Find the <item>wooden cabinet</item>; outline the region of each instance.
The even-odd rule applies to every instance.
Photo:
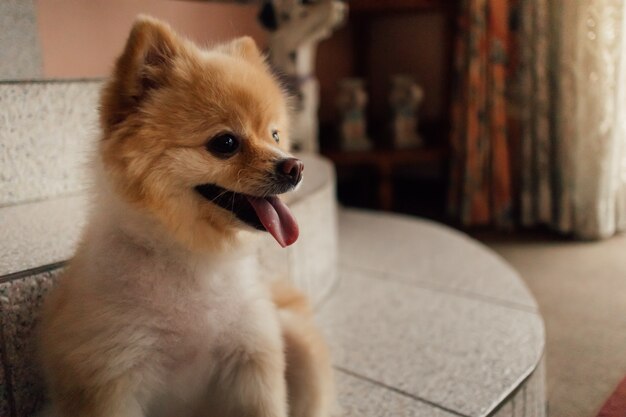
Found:
[[[451,101],[452,62],[457,1],[447,0],[354,0],[349,2],[350,15],[343,41],[349,39],[349,55],[346,59],[352,64],[350,74],[365,79],[370,99],[368,110],[369,135],[375,144],[375,149],[367,152],[347,152],[339,150],[333,121],[322,123],[322,153],[334,161],[337,166],[339,199],[345,203],[413,213],[443,219],[447,189],[447,178],[449,155],[449,117]],[[387,100],[390,76],[395,72],[411,74],[425,90],[426,98],[420,111],[420,133],[426,143],[424,147],[407,151],[393,149],[389,125],[389,114]],[[322,101],[323,105],[333,106],[328,98]],[[419,204],[411,204],[417,194]],[[358,184],[360,177],[368,184]],[[322,52],[322,58],[330,59]]]

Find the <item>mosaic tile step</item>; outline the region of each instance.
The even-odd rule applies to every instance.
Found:
[[[86,188],[84,168],[97,137],[97,105],[101,81],[48,81],[0,83],[0,206],[55,197],[78,192]]]
[[[458,416],[545,417],[546,407],[543,358],[545,339],[543,323],[534,300],[514,270],[487,248],[460,233],[432,222],[407,217],[344,209],[339,216],[340,241],[339,282],[337,288],[318,311],[319,319],[331,342],[335,367],[354,376],[371,381],[416,401]]]
[[[1,0],[0,5],[0,51],[0,80],[9,80],[32,79],[40,78],[42,74],[42,53],[38,35],[36,0]]]
[[[537,311],[537,304],[527,288],[516,272],[497,254],[463,233],[428,220],[417,220],[411,217],[399,215],[389,216],[375,216],[366,211],[352,210],[344,210],[339,220],[341,238],[340,245],[340,263],[344,266],[365,271],[380,272],[387,278],[425,287],[445,290],[452,293],[472,295],[489,301],[496,302],[530,311]]]

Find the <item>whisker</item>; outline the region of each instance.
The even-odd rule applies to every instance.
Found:
[[[210,200],[209,201],[213,203],[215,203],[216,200],[225,194],[229,192],[228,190],[225,190],[219,194],[215,197]]]

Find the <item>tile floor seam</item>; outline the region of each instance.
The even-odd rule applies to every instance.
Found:
[[[468,299],[485,302],[489,304],[496,305],[514,310],[520,311],[536,315],[541,317],[541,312],[537,309],[523,304],[512,302],[489,296],[484,296],[471,291],[457,289],[445,286],[441,286],[421,280],[416,280],[412,277],[405,276],[375,269],[361,266],[340,263],[340,267],[352,268],[357,270],[369,272],[376,274],[373,278],[384,280],[387,278],[392,282],[408,286],[434,291],[448,294]],[[413,282],[406,282],[407,277],[416,281]],[[379,276],[384,275],[384,277]]]
[[[0,85],[9,85],[32,84],[61,84],[84,83],[93,83],[102,82],[106,80],[106,78],[100,77],[95,77],[91,78],[60,78],[56,79],[52,78],[48,79],[38,79],[34,78],[20,79],[14,79],[0,80]]]
[[[16,280],[43,273],[50,272],[63,267],[67,264],[68,261],[60,261],[52,263],[33,268],[25,269],[20,271],[5,273],[7,274],[0,275],[0,284],[7,283]]]
[[[21,201],[14,203],[8,203],[0,204],[0,210],[4,209],[8,209],[24,205],[28,205],[66,199],[74,198],[79,197],[83,197],[87,195],[88,188],[85,189],[73,191],[53,196],[43,197],[38,197]]]
[[[380,387],[416,401],[426,404],[430,406],[455,415],[461,417],[472,417],[468,415],[447,407],[438,404],[434,402],[394,387],[383,383],[374,379],[370,378],[336,365],[333,365],[334,369],[338,371],[361,380],[368,382]]]

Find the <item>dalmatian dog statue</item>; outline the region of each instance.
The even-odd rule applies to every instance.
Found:
[[[296,99],[291,136],[294,150],[306,152],[318,152],[318,127],[319,85],[314,73],[317,43],[331,36],[333,31],[345,21],[348,9],[347,4],[339,0],[272,0],[265,3],[258,17],[269,33],[270,63],[280,72]]]

